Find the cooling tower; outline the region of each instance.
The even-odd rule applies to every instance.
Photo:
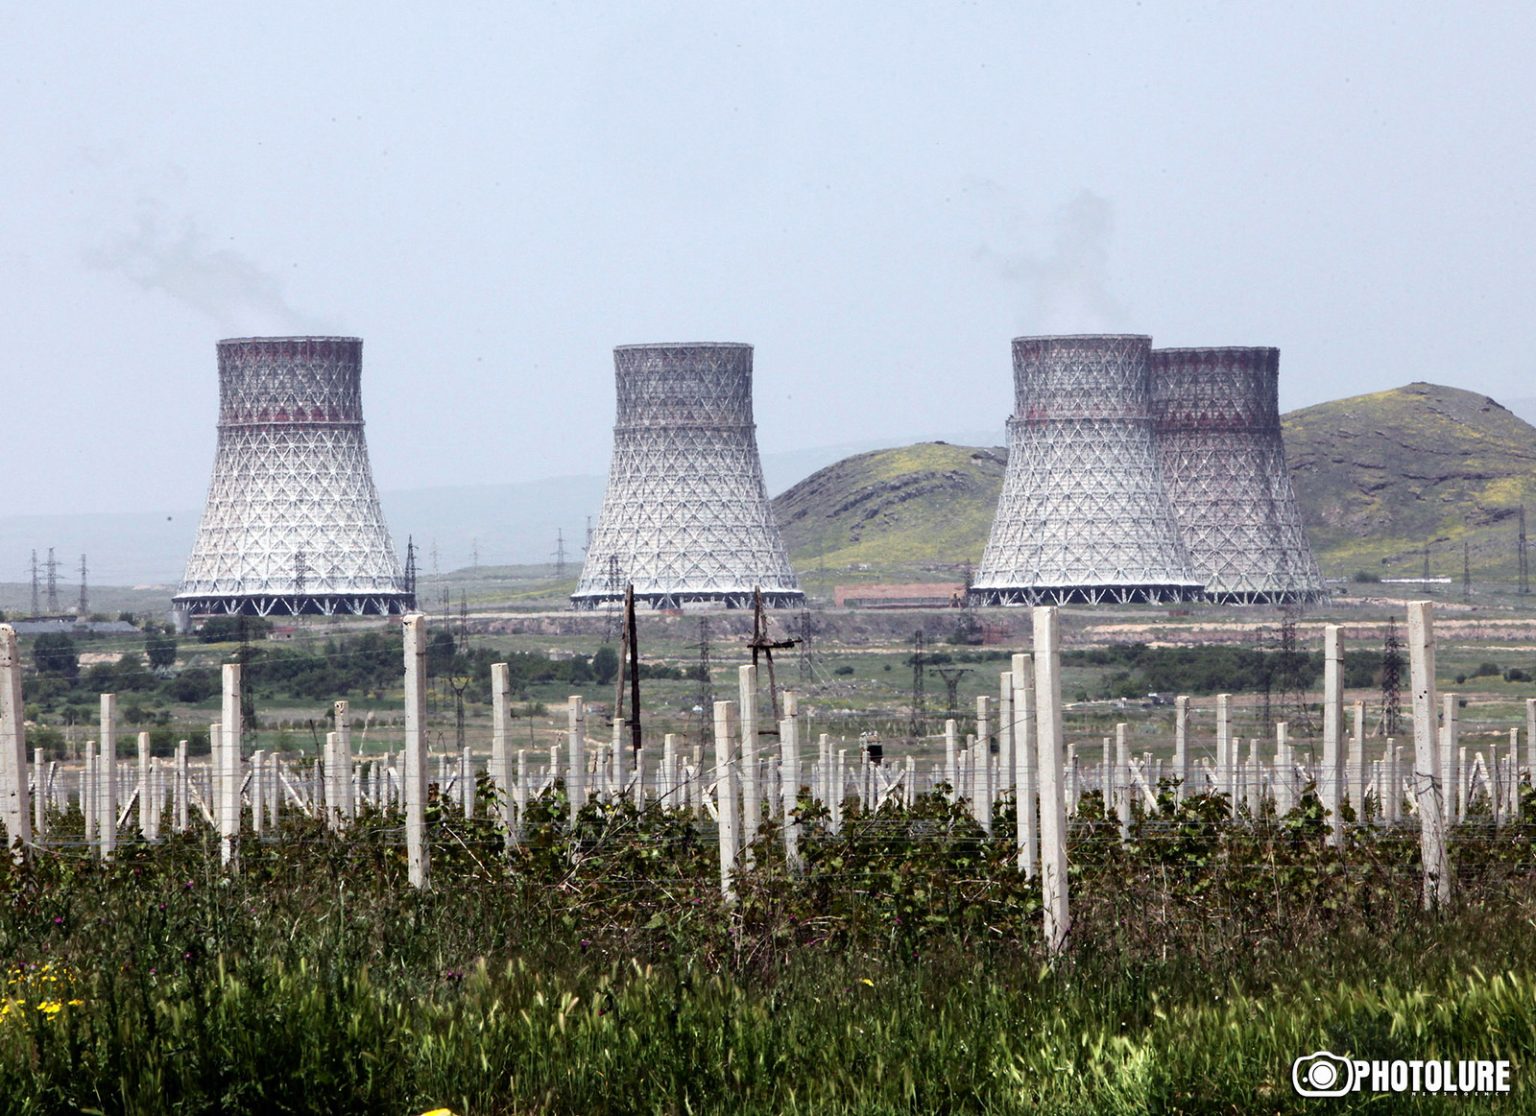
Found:
[[[329,336],[229,339],[218,343],[220,402],[216,458],[205,509],[182,585],[173,602],[179,613],[269,615],[402,613],[414,606],[414,594],[402,574],[381,512],[367,456],[360,399],[361,339]]]
[[[636,600],[661,609],[701,603],[746,608],[759,587],[768,606],[796,606],[804,602],[772,514],[761,469],[752,414],[752,347],[741,344],[705,343],[620,346],[615,351],[617,406],[613,454],[603,507],[591,540],[573,604],[582,609],[623,598],[625,584],[634,584]]]
[[[1150,388],[1150,338],[1136,335],[1022,337],[1013,341],[1015,412],[1008,425],[1010,451],[1006,476],[991,534],[973,585],[972,599],[981,604],[1053,604],[1182,600],[1198,596],[1203,585],[1192,574],[1161,479],[1152,423]]]
[[[1312,601],[1326,597],[1320,573],[1304,529],[1285,459],[1278,405],[1278,350],[1273,348],[1197,348],[1155,350],[1152,354],[1154,418],[1164,480],[1195,575],[1204,581],[1209,598],[1226,603],[1280,603]]]

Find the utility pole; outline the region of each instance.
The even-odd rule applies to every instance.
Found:
[[[631,747],[637,757],[642,747],[641,706],[637,625],[633,583],[626,586],[625,603],[625,618],[627,630],[627,640],[630,664],[631,708],[630,724],[631,730]]]
[[[778,724],[780,713],[772,652],[776,650],[791,649],[801,641],[797,638],[775,641],[769,635],[760,586],[754,588],[754,629],[750,644],[753,666],[757,666],[760,653],[765,658],[769,680],[774,726]]]

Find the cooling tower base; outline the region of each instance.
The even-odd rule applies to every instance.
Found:
[[[1073,584],[1058,586],[1003,587],[975,587],[968,593],[968,604],[977,607],[1002,606],[1133,604],[1145,603],[1154,604],[1193,601],[1204,598],[1201,587],[1184,584],[1137,585],[1095,585]]]
[[[243,615],[264,617],[277,616],[402,615],[415,608],[415,594],[394,592],[369,594],[310,594],[276,595],[244,594],[181,596],[173,597],[173,608],[178,612],[193,616]]]
[[[752,609],[754,596],[753,590],[712,592],[704,591],[648,592],[636,590],[635,595],[636,606],[657,610],[681,610],[687,608]],[[624,593],[595,592],[572,595],[573,608],[579,611],[588,611],[611,606],[622,606]],[[777,609],[805,607],[805,593],[798,591],[763,591],[762,598],[765,607]]]

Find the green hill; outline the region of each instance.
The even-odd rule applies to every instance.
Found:
[[[1528,491],[1536,491],[1536,429],[1490,398],[1472,392],[1416,382],[1397,389],[1330,402],[1291,413],[1284,420],[1287,456],[1305,521],[1326,573],[1343,576],[1360,569],[1386,574],[1416,575],[1424,570],[1424,546],[1429,545],[1431,573],[1461,579],[1463,540],[1469,544],[1473,577],[1513,578],[1516,565],[1517,516]]]
[[[926,581],[957,578],[964,565],[978,563],[991,525],[1004,474],[1007,453],[1001,448],[974,448],[935,442],[856,455],[820,470],[774,499],[774,511],[797,570],[806,578],[821,570],[847,581],[849,573],[883,577],[912,576]]]
[[[1326,575],[1343,578],[1363,569],[1386,576],[1421,574],[1428,544],[1433,574],[1460,579],[1463,539],[1469,543],[1473,578],[1514,581],[1516,519],[1525,491],[1536,491],[1536,429],[1487,397],[1458,389],[1417,383],[1397,389],[1335,401],[1291,413],[1283,418],[1288,459],[1304,518]],[[773,501],[795,568],[811,580],[895,579],[950,580],[980,560],[1002,485],[1007,456],[1003,449],[958,446],[937,442],[856,455],[819,471]]]

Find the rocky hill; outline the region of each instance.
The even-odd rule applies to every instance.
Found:
[[[1288,460],[1309,531],[1326,575],[1346,578],[1362,570],[1385,576],[1421,574],[1428,544],[1433,574],[1461,578],[1463,541],[1468,542],[1474,578],[1514,579],[1516,517],[1527,490],[1536,496],[1536,429],[1493,400],[1460,389],[1417,383],[1311,407],[1283,417]],[[1006,450],[951,445],[939,442],[857,455],[820,470],[774,500],[776,514],[798,572],[840,580],[863,576],[949,580],[981,558],[1005,471]]]

